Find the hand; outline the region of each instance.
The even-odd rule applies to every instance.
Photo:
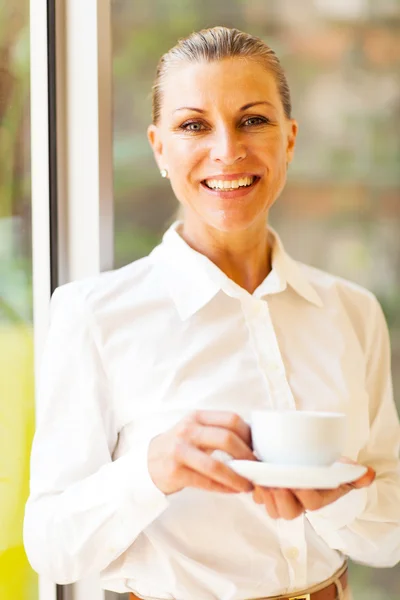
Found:
[[[303,514],[306,510],[311,511],[322,508],[334,502],[354,489],[358,489],[369,486],[374,480],[376,475],[375,471],[369,466],[368,471],[361,477],[355,481],[349,484],[344,484],[334,489],[320,490],[267,488],[259,486],[255,486],[253,493],[253,498],[257,504],[264,504],[269,516],[274,519],[281,518],[288,520],[292,520]],[[352,464],[358,463],[344,457],[339,461]]]
[[[236,459],[256,460],[251,448],[251,435],[249,426],[237,415],[231,412],[223,411],[206,410],[195,412],[186,417],[171,429],[157,436],[151,440],[148,453],[148,468],[151,479],[164,494],[170,494],[188,487],[193,487],[212,491],[228,493],[248,492],[253,490],[253,484],[237,474],[225,464],[209,455],[215,450],[224,451]]]

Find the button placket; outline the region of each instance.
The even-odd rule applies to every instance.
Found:
[[[283,555],[287,563],[290,579],[290,584],[292,589],[303,589],[307,587],[307,549],[305,537],[304,515],[292,521],[281,520],[277,521],[277,525],[279,541]]]
[[[274,328],[267,302],[265,306],[266,314],[266,323],[269,334],[268,339],[270,339],[272,344],[271,353],[273,358],[269,364],[268,363],[269,372],[273,381],[274,388],[278,398],[282,400],[283,404],[280,408],[295,408],[295,403],[292,392],[287,380],[285,368]]]
[[[253,337],[253,341],[259,361],[261,367],[269,386],[272,408],[279,409],[295,408],[295,402],[291,390],[287,381],[285,369],[274,329],[269,310],[268,304],[266,300],[257,300],[257,308],[253,307],[248,318],[248,325]],[[256,312],[258,317],[252,317]]]
[[[260,342],[258,338],[260,337],[265,339],[267,333],[263,317],[262,301],[253,299],[242,301],[241,304],[242,310],[249,333],[252,347],[258,363],[259,368],[267,390],[267,397],[270,404],[270,408],[277,408],[274,404],[274,395],[270,380],[266,369],[263,354],[260,350]]]
[[[294,398],[286,377],[285,369],[267,302],[263,300],[257,312],[257,317],[250,318],[248,322],[260,364],[271,391],[271,402],[274,409],[281,408],[295,408]],[[291,589],[301,589],[307,586],[307,549],[305,537],[304,516],[292,521],[288,521],[281,519],[277,521],[277,529],[281,549],[287,563]]]

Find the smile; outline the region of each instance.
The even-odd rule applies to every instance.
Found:
[[[261,180],[260,176],[248,174],[239,174],[236,176],[226,176],[220,179],[218,177],[214,178],[209,178],[201,181],[201,186],[206,193],[211,196],[220,199],[218,200],[228,202],[241,199],[249,195],[251,196],[253,190]]]
[[[213,190],[231,191],[239,188],[246,187],[250,187],[254,183],[257,178],[256,176],[247,176],[236,179],[224,180],[212,179],[208,179],[201,182],[210,189]]]

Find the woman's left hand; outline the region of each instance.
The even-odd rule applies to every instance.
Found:
[[[344,484],[334,489],[315,490],[305,489],[292,489],[270,488],[262,487],[256,485],[252,493],[254,501],[259,504],[264,504],[269,516],[274,519],[282,518],[288,520],[295,519],[307,510],[311,511],[320,509],[334,502],[354,489],[358,489],[369,486],[375,480],[376,472],[369,466],[367,472],[360,478],[349,484]],[[341,461],[353,464],[358,463],[346,458],[342,458]]]

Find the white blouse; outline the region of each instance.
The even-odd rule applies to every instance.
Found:
[[[120,592],[133,591],[146,598],[189,600],[239,600],[282,594],[306,588],[327,578],[343,563],[344,555],[373,566],[392,566],[400,560],[400,523],[399,422],[392,396],[388,331],[376,297],[359,286],[297,262],[287,255],[277,235],[270,229],[273,246],[273,270],[252,295],[233,282],[209,260],[189,247],[180,236],[176,222],[149,256],[116,270],[59,287],[52,296],[51,324],[42,363],[38,402],[38,424],[31,455],[31,489],[25,512],[24,539],[28,557],[35,571],[60,584],[71,583],[93,572],[101,572],[103,588]],[[270,519],[264,507],[253,502],[251,493],[229,495],[189,488],[166,497],[152,483],[146,466],[149,439],[172,426],[188,412],[201,408],[234,411],[247,420],[252,409],[289,409],[345,412],[349,423],[345,455],[376,468],[377,478],[371,487],[353,491],[331,505],[289,521]]]

